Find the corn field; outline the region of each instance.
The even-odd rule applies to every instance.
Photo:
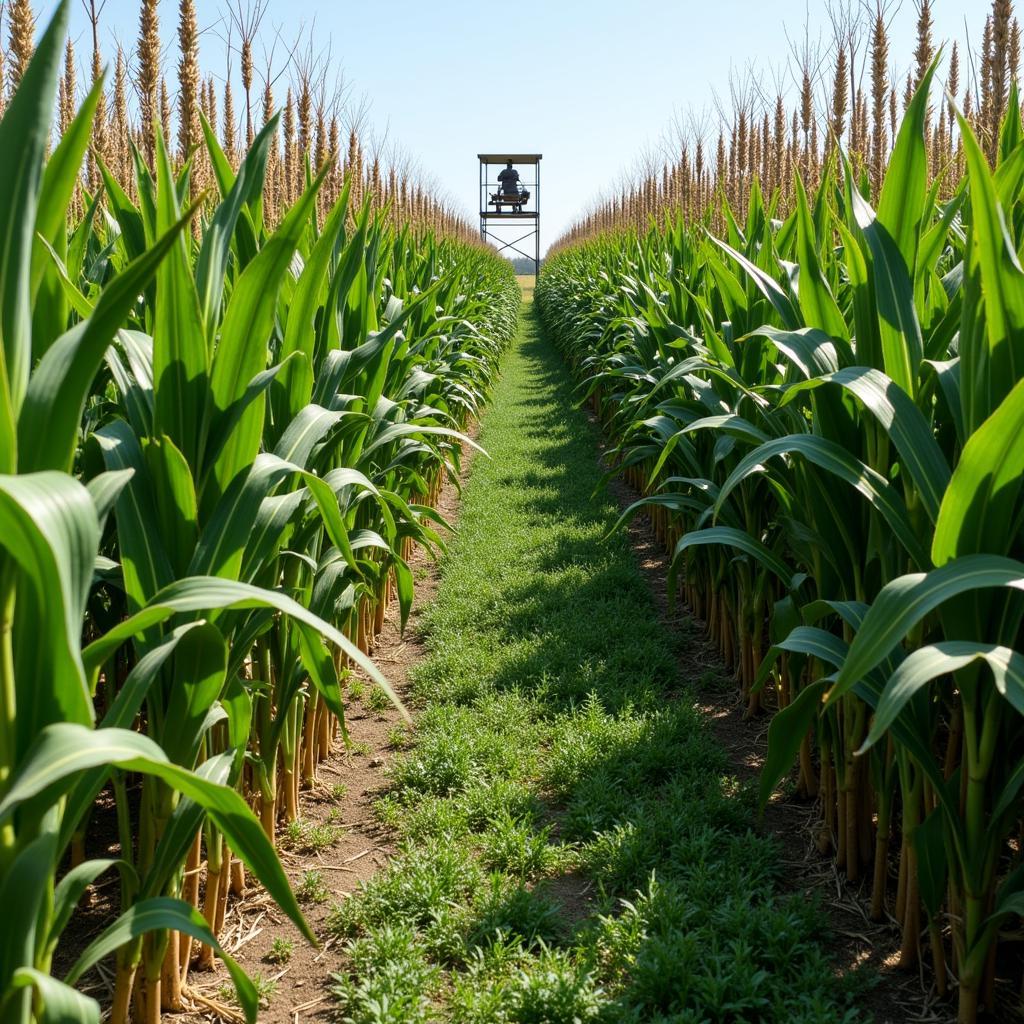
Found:
[[[941,996],[956,986],[959,1021],[971,1024],[982,1008],[994,1014],[996,975],[1022,983],[1018,925],[1024,908],[1022,788],[1024,781],[1024,542],[1021,486],[1024,469],[1024,273],[1021,268],[1024,137],[1013,63],[1004,51],[981,117],[949,105],[936,130],[932,90],[938,61],[929,55],[886,156],[829,145],[808,162],[785,158],[778,178],[721,177],[702,190],[704,210],[664,190],[634,209],[629,195],[578,225],[547,264],[536,293],[542,319],[574,367],[584,393],[614,444],[614,462],[641,495],[627,515],[645,512],[671,556],[670,597],[695,611],[735,676],[747,716],[772,715],[759,796],[763,807],[794,767],[798,794],[821,807],[813,840],[850,881],[868,886],[871,918],[897,924],[901,967],[925,966]],[[1009,27],[1009,5],[997,3],[995,17]]]
[[[246,144],[226,146],[198,107],[174,156],[154,110],[116,146],[96,145],[109,125],[124,130],[123,109],[107,122],[101,74],[80,109],[71,110],[64,66],[69,0],[64,0],[33,51],[7,53],[17,72],[0,124],[0,261],[0,519],[0,900],[5,918],[0,947],[0,1018],[6,1023],[100,1021],[100,1005],[74,987],[87,970],[110,955],[117,964],[110,1020],[158,1021],[162,1009],[179,1009],[192,965],[223,959],[248,1021],[257,1015],[257,989],[217,942],[227,898],[254,877],[307,938],[313,939],[275,851],[275,827],[297,814],[298,793],[345,734],[343,678],[356,669],[388,688],[370,657],[388,605],[397,602],[404,623],[413,598],[411,546],[440,547],[442,527],[432,507],[446,478],[458,470],[467,425],[482,405],[515,322],[520,293],[509,266],[466,238],[438,200],[374,187],[373,175],[291,143],[282,156],[276,111]],[[106,874],[119,879],[119,912],[59,979],[50,972],[55,952],[87,889]],[[85,838],[101,790],[113,795],[121,853],[117,858],[84,859]],[[50,144],[58,91],[61,138]]]
[[[82,84],[64,0],[39,35],[29,0],[7,0],[0,60],[0,929],[1,1024],[159,1024],[163,1013],[191,1009],[194,973],[222,963],[247,1022],[260,1010],[258,984],[223,947],[229,902],[256,884],[310,943],[317,943],[279,858],[278,841],[331,756],[348,746],[346,682],[368,677],[408,714],[373,658],[389,609],[404,630],[414,602],[413,551],[442,552],[448,526],[437,508],[444,485],[455,480],[517,328],[522,293],[511,268],[424,177],[368,141],[361,113],[346,110],[313,43],[255,62],[265,2],[229,11],[226,78],[203,77],[195,0],[179,0],[175,83],[164,76],[156,0],[141,0],[137,44],[106,62],[99,43],[103,2],[84,0],[92,47]],[[976,55],[934,44],[929,0],[921,0],[914,56],[904,82],[890,67],[888,5],[829,7],[835,38],[826,60],[797,54],[795,104],[750,73],[712,129],[684,131],[669,156],[597,203],[559,239],[536,285],[536,309],[610,444],[610,465],[638,493],[618,523],[644,514],[670,558],[669,601],[688,607],[732,674],[744,718],[768,723],[759,805],[794,796],[815,808],[806,844],[832,860],[873,921],[891,923],[899,968],[920,973],[966,1024],[1024,1007],[1024,374],[1024,123],[1020,98],[1021,32],[1009,0],[993,0]],[[116,892],[109,920],[81,942],[80,915],[100,884]],[[116,834],[116,855],[92,857],[89,836],[100,820]],[[113,967],[103,1006],[81,984],[98,966]]]

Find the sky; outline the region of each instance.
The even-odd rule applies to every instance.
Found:
[[[673,0],[592,0],[539,0],[533,3],[471,3],[464,0],[361,2],[346,0],[268,0],[261,35],[292,40],[305,28],[343,74],[353,103],[364,103],[373,134],[397,145],[475,221],[479,152],[542,152],[542,245],[545,249],[606,189],[671,136],[673,120],[711,107],[716,95],[728,97],[730,76],[754,64],[774,93],[776,79],[793,89],[787,62],[791,41],[800,45],[806,36],[826,49],[832,34],[823,0]],[[936,39],[965,39],[965,21],[975,49],[989,4],[986,0],[934,0]],[[205,70],[222,78],[225,72],[222,20],[232,0],[196,0],[202,37],[201,58]],[[108,0],[102,16],[102,46],[112,54],[117,39],[128,49],[137,36],[138,0]],[[893,16],[890,52],[903,68],[913,46],[914,0],[904,0]],[[177,3],[161,0],[159,10],[168,78],[174,80]],[[88,58],[89,43],[81,0],[75,0],[72,29],[81,62]]]

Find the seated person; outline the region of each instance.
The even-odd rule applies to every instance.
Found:
[[[498,176],[498,180],[500,187],[500,195],[517,197],[519,193],[519,186],[520,178],[519,174],[513,167],[512,163],[508,162],[504,170],[502,170]]]

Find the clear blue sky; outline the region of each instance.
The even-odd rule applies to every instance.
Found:
[[[659,145],[677,112],[710,106],[715,92],[727,97],[730,72],[755,63],[772,89],[773,71],[791,84],[785,66],[790,39],[801,41],[808,20],[811,38],[827,46],[831,31],[822,0],[709,0],[702,2],[539,0],[533,3],[471,3],[466,0],[367,2],[300,0],[269,0],[263,35],[279,26],[286,38],[293,38],[302,25],[315,26],[317,39],[331,42],[333,61],[342,69],[355,97],[365,95],[373,128],[400,146],[470,214],[476,206],[478,151],[543,152],[543,245],[548,245],[595,196],[596,192],[633,166],[641,153]],[[976,47],[989,3],[984,0],[935,0],[936,37],[963,39],[965,18]],[[108,0],[103,16],[104,42],[112,53],[115,37],[128,48],[137,37],[137,0]],[[211,29],[202,41],[203,68],[222,77],[224,45],[213,34],[227,4],[197,0],[201,28]],[[894,17],[891,53],[903,68],[913,46],[914,2],[905,0]],[[160,13],[168,76],[173,81],[176,0],[161,0]],[[75,0],[73,27],[81,61],[87,60],[88,42],[80,0]]]

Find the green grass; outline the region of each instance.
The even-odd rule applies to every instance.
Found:
[[[570,381],[558,357],[537,337],[529,313],[479,437],[492,459],[477,458],[464,497],[459,532],[443,565],[440,591],[425,617],[429,656],[414,674],[414,696],[421,713],[409,746],[391,768],[392,789],[377,805],[378,816],[402,837],[400,855],[330,915],[329,927],[347,940],[351,972],[336,979],[343,1020],[364,1024],[449,1020],[462,1024],[776,1022],[828,1024],[865,1019],[852,1007],[865,979],[839,978],[819,943],[821,915],[801,898],[777,894],[778,858],[773,841],[754,832],[753,794],[730,776],[727,760],[687,696],[691,682],[678,678],[677,647],[694,639],[662,628],[627,541],[620,533],[603,542],[618,513],[613,501],[601,491],[595,430],[573,403]]]

